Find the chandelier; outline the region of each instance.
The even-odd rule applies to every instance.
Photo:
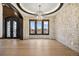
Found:
[[[41,5],[38,5],[37,17],[38,20],[42,20],[43,18],[42,13],[43,15],[43,11],[41,9]]]

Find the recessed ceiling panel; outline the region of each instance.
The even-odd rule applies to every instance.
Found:
[[[40,10],[42,14],[48,14],[56,10],[60,7],[61,4],[59,3],[20,3],[16,5],[19,5],[20,9],[24,10],[26,12],[33,14],[37,14],[39,11],[39,7],[40,5]]]

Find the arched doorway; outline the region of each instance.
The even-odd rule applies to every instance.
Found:
[[[19,38],[20,36],[20,22],[18,18],[16,17],[6,17],[5,20],[5,38]]]
[[[12,4],[8,3],[4,3],[3,6],[3,38],[5,38],[10,39],[8,38],[13,39],[23,39],[23,19],[21,15],[18,11]]]

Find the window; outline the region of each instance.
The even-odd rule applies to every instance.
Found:
[[[31,34],[35,34],[35,21],[30,21],[30,30]]]
[[[43,29],[44,27],[43,32],[44,34],[48,34],[48,21],[44,21],[43,24]]]
[[[42,34],[42,21],[37,21],[37,34]]]
[[[48,35],[49,33],[49,20],[30,20],[29,23],[29,34],[32,35]]]

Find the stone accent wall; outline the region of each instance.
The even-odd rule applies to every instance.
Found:
[[[73,4],[70,3],[68,4],[64,4],[63,8],[60,10],[56,16],[55,24],[56,34],[56,39],[60,42],[74,50],[78,51],[79,53],[79,4],[76,3],[76,4],[71,3]]]

